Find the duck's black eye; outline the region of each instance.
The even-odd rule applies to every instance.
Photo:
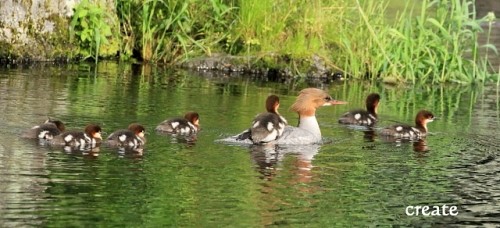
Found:
[[[332,99],[332,97],[328,96],[329,97],[325,97],[326,102],[327,101],[331,101]]]

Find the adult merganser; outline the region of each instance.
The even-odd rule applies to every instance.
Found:
[[[342,124],[357,125],[370,126],[374,125],[377,121],[377,108],[379,104],[380,99],[380,95],[376,93],[372,93],[367,96],[366,101],[366,110],[358,109],[350,111],[344,114],[339,118],[338,122]]]
[[[263,143],[267,143],[275,140],[281,136],[287,123],[286,119],[280,115],[278,111],[280,103],[279,101],[279,97],[275,95],[270,95],[266,100],[266,108],[267,112],[257,115],[254,119],[252,123],[252,127],[246,131],[238,135],[238,140],[250,139],[255,144]]]
[[[49,140],[53,139],[53,137],[62,133],[65,129],[65,125],[61,121],[48,118],[50,119],[46,120],[44,124],[39,125],[35,126],[28,130],[22,133],[21,136],[22,138],[33,139],[44,139]]]
[[[128,126],[128,129],[118,130],[109,135],[106,142],[109,146],[118,147],[126,147],[135,148],[144,145],[146,141],[145,136],[145,129],[141,124],[133,123]]]
[[[415,140],[420,139],[426,136],[428,130],[427,127],[427,123],[431,122],[435,119],[434,115],[430,112],[425,110],[420,110],[416,116],[415,121],[416,126],[414,127],[408,125],[400,124],[394,125],[390,127],[385,128],[380,131],[380,134],[384,136],[404,139]]]
[[[328,93],[320,89],[314,88],[308,88],[301,90],[294,104],[291,106],[291,110],[297,112],[299,115],[299,122],[298,127],[286,126],[281,137],[274,141],[276,144],[311,144],[320,143],[322,140],[321,131],[315,115],[316,109],[322,106],[327,106],[339,104],[346,104],[346,102],[334,100]],[[236,140],[239,136],[234,137],[230,137],[234,140],[222,140],[228,142]]]
[[[174,118],[166,120],[159,124],[155,129],[156,131],[165,133],[181,135],[191,135],[196,134],[199,130],[200,126],[199,125],[199,114],[195,112],[187,112],[183,118]]]
[[[275,142],[279,144],[311,144],[320,143],[322,139],[321,131],[315,115],[316,109],[322,106],[326,106],[342,104],[346,104],[347,102],[335,100],[326,92],[320,89],[314,88],[308,88],[301,90],[295,102],[291,107],[291,110],[297,112],[299,116],[299,123],[297,127],[286,126],[282,136]]]
[[[86,148],[90,147],[91,148],[96,146],[100,143],[102,139],[101,134],[101,127],[97,125],[93,124],[88,124],[83,132],[77,131],[72,131],[63,133],[53,138],[50,143],[54,145],[67,146],[73,147]]]

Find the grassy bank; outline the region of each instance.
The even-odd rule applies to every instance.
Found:
[[[395,14],[387,7],[394,1],[348,0],[209,0],[188,0],[184,1],[168,0],[131,1],[125,0],[116,0],[116,7],[121,26],[120,31],[114,35],[120,36],[122,41],[120,54],[122,59],[138,58],[142,61],[166,64],[175,64],[197,56],[218,53],[255,57],[248,64],[262,63],[264,58],[268,67],[289,69],[297,75],[304,75],[313,63],[313,56],[319,57],[324,65],[333,72],[341,72],[353,78],[415,83],[425,82],[440,83],[450,82],[467,83],[484,82],[494,78],[489,72],[494,72],[487,61],[488,55],[497,54],[493,45],[478,45],[478,36],[482,31],[480,23],[490,24],[495,20],[494,15],[480,19],[476,19],[473,2],[464,0],[420,1],[409,1]]]

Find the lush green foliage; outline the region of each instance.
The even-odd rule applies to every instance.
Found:
[[[82,0],[79,5],[75,8],[75,12],[70,25],[71,38],[76,40],[85,58],[93,57],[97,63],[101,46],[102,45],[108,44],[108,37],[112,35],[111,28],[106,20],[106,14],[101,6],[100,6],[95,3],[88,0]]]
[[[331,52],[335,50],[335,41],[331,39],[338,35],[336,27],[342,23],[343,14],[345,11],[346,1],[340,1],[330,0],[326,1],[316,0],[301,0],[297,1],[287,0],[282,1],[264,0],[251,0],[249,1],[238,1],[238,25],[230,33],[232,39],[228,40],[231,48],[229,53],[237,53],[256,56],[271,56],[286,57],[284,63],[280,67],[287,67],[292,69],[298,74],[307,69],[311,64],[309,60],[314,55],[323,57],[322,59],[329,61]],[[280,58],[274,58],[275,64],[280,64]]]
[[[219,42],[224,39],[231,24],[231,19],[227,17],[232,9],[220,0],[212,0],[208,1],[196,0],[181,1],[173,0],[157,0],[141,1],[117,0],[116,6],[118,11],[119,17],[122,22],[122,32],[125,36],[122,54],[123,53],[130,55],[133,49],[140,50],[140,56],[143,60],[148,62],[175,63],[181,61],[186,57],[199,55],[201,53],[211,53],[213,48],[217,48]]]
[[[396,81],[428,81],[437,83],[450,82],[448,81],[469,83],[486,80],[489,69],[487,63],[488,49],[497,50],[491,45],[485,45],[486,51],[484,56],[480,56],[480,47],[478,43],[478,33],[482,32],[481,23],[487,19],[475,20],[474,7],[470,1],[460,0],[452,1],[422,1],[421,10],[414,10],[413,6],[408,4],[403,12],[397,16],[393,25],[389,24],[379,16],[380,11],[384,12],[384,5],[362,5],[357,1],[357,9],[359,17],[353,24],[353,28],[345,28],[342,32],[340,55],[336,56],[337,62],[345,62],[344,69],[356,76],[368,74],[374,76],[380,76],[387,80]]]
[[[341,71],[354,78],[382,79],[389,82],[428,82],[437,83],[450,82],[471,83],[485,81],[491,76],[487,73],[492,71],[486,58],[497,50],[491,44],[480,46],[478,42],[478,34],[482,32],[481,23],[494,21],[494,15],[484,19],[476,19],[473,3],[468,0],[439,0],[407,1],[396,16],[388,16],[387,6],[394,1],[350,0],[247,0],[243,1],[227,0],[188,0],[184,1],[168,0],[157,0],[139,1],[117,0],[116,6],[122,25],[121,29],[123,36],[122,54],[129,57],[135,49],[144,61],[167,63],[177,63],[191,57],[203,54],[209,55],[215,52],[224,52],[234,55],[252,56],[269,64],[285,64],[278,66],[291,69],[299,75],[311,66],[312,56],[319,56],[332,71]]]

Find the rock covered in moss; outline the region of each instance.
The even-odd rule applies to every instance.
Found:
[[[28,61],[47,61],[66,60],[74,56],[77,51],[77,46],[69,42],[69,23],[75,7],[79,4],[80,0],[2,0],[0,6],[0,60],[11,62]],[[98,0],[97,2],[107,8],[106,12],[115,12],[113,0]],[[106,54],[114,55],[118,49],[118,47],[113,50],[108,50],[109,53],[101,53]],[[117,21],[116,16],[109,19]],[[119,23],[109,23],[116,25]]]

